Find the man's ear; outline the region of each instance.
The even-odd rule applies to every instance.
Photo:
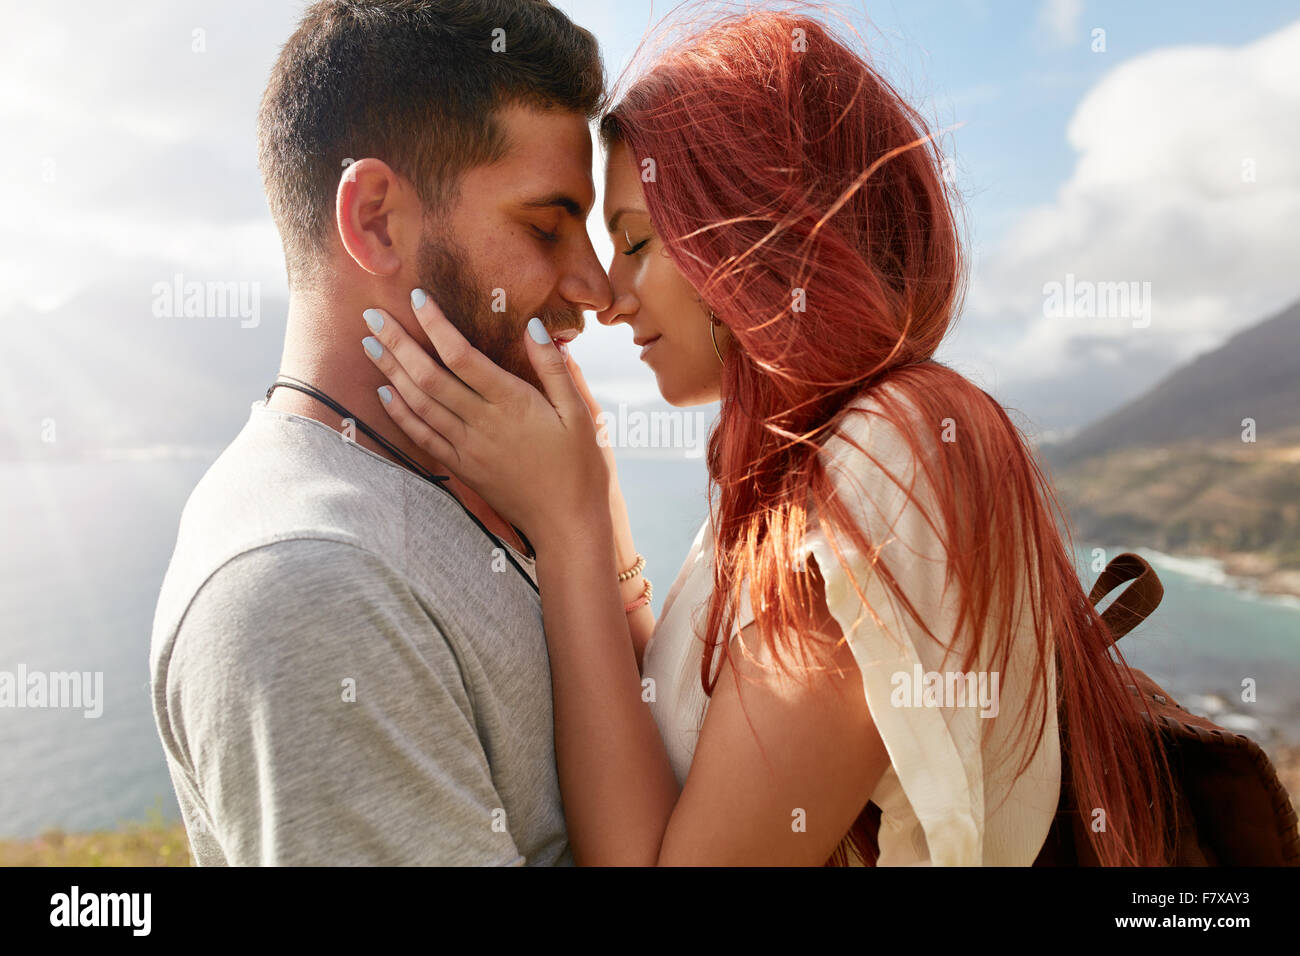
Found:
[[[336,225],[344,249],[361,268],[374,275],[390,276],[399,272],[404,254],[412,255],[418,244],[422,206],[413,189],[387,164],[377,158],[364,158],[343,167],[336,195]]]

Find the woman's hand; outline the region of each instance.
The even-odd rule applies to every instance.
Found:
[[[392,383],[384,409],[413,442],[486,500],[493,509],[526,533],[540,552],[544,542],[580,537],[591,525],[609,531],[610,471],[596,437],[596,427],[589,406],[570,376],[564,358],[538,319],[533,319],[525,336],[527,354],[546,391],[546,395],[496,365],[462,336],[428,295],[418,289],[412,295],[413,311],[445,367],[441,367],[384,310],[376,310],[385,321],[374,335],[384,347],[379,357],[365,351]]]

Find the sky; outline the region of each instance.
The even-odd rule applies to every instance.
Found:
[[[1015,408],[1041,436],[1068,432],[1151,387],[1171,369],[1300,299],[1300,6],[1292,1],[1131,3],[1076,0],[866,2],[820,4],[857,28],[871,61],[939,128],[963,201],[972,270],[964,310],[938,356]],[[0,167],[10,203],[0,225],[0,318],[12,341],[0,361],[1,434],[55,414],[95,414],[104,440],[132,440],[170,420],[183,430],[186,407],[230,408],[231,437],[279,363],[286,292],[280,243],[266,206],[256,165],[254,115],[273,60],[306,4],[292,0],[40,4],[3,0],[0,42]],[[602,402],[646,402],[657,393],[626,327],[607,329],[591,318],[573,350]],[[179,274],[190,280],[257,284],[266,318],[255,329],[233,319],[160,318],[150,310],[157,285]],[[634,0],[561,0],[556,4],[598,36],[611,79],[619,76],[645,30],[673,7]],[[1053,282],[1067,290],[1131,282],[1132,304],[1122,315],[1051,308]],[[589,227],[602,263],[611,257],[598,200]],[[162,393],[173,419],[155,410]]]

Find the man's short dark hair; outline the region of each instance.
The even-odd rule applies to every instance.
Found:
[[[572,111],[594,119],[602,105],[604,74],[595,38],[545,0],[323,0],[312,5],[280,53],[263,97],[258,118],[259,162],[272,215],[282,236],[290,282],[309,278],[324,251],[334,219],[336,189],[346,160],[376,156],[410,180],[427,209],[434,210],[451,200],[463,171],[501,158],[507,145],[493,114],[502,107],[515,104]]]

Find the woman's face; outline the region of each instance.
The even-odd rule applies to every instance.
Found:
[[[640,177],[640,168],[626,144],[619,142],[613,146],[608,156],[603,211],[615,248],[609,272],[613,295],[612,306],[595,314],[600,322],[607,325],[624,322],[632,329],[634,343],[643,350],[641,357],[655,373],[662,397],[673,406],[691,406],[719,400],[722,368],[710,336],[709,309],[671,261],[650,223]],[[725,355],[733,340],[725,324],[715,327],[718,349]]]

